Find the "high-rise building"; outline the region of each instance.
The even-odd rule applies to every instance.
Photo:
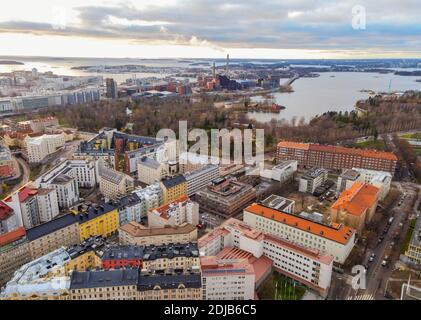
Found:
[[[111,99],[115,99],[118,98],[118,94],[117,83],[114,79],[110,78],[107,78],[106,81],[106,97]]]

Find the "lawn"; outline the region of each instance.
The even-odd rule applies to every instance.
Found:
[[[406,134],[402,135],[402,138],[407,139],[416,139],[421,140],[421,132],[417,132],[417,133]]]
[[[303,296],[306,290],[304,286],[297,282],[275,271],[266,279],[266,280],[261,286],[258,291],[258,295],[260,299],[267,300],[300,300]]]
[[[377,140],[372,140],[355,143],[353,146],[357,148],[366,149],[375,149],[380,151],[384,151],[385,149],[385,144],[383,140],[379,140],[379,139]]]

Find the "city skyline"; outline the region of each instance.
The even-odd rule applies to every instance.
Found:
[[[124,2],[111,0],[105,3],[94,0],[88,1],[72,0],[65,3],[58,1],[38,1],[34,3],[18,0],[7,4],[7,8],[0,13],[0,41],[7,44],[0,49],[0,55],[28,55],[28,51],[34,56],[128,58],[224,58],[228,52],[235,58],[300,59],[362,58],[421,58],[420,26],[417,22],[417,13],[421,8],[421,3],[411,0],[406,0],[397,4],[389,0],[380,7],[369,1],[346,1],[339,4],[331,1],[261,1],[257,4],[243,1],[209,1],[173,0],[159,1],[159,5],[148,0]]]

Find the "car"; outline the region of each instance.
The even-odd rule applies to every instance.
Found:
[[[389,218],[388,223],[389,225],[393,224],[394,218],[393,216]]]
[[[384,261],[383,259],[381,265],[384,267],[386,267],[388,262],[387,261],[385,258]]]
[[[378,243],[381,243],[384,239],[383,235],[382,237],[381,235],[378,240]]]
[[[399,227],[403,227],[403,223],[401,221],[399,224]]]
[[[372,253],[369,258],[369,262],[373,262],[376,256],[376,254],[374,253]]]

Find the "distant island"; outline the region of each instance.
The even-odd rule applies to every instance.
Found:
[[[24,63],[16,61],[6,60],[0,60],[0,65],[24,65]]]

